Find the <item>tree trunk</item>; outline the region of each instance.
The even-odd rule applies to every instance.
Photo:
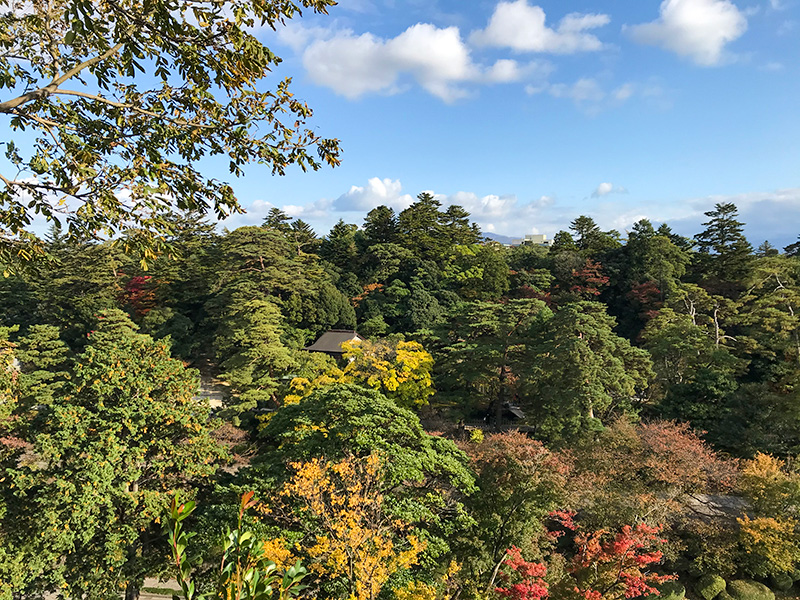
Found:
[[[125,592],[125,600],[138,600],[140,594],[140,590],[139,586],[133,583],[129,583],[126,587]]]

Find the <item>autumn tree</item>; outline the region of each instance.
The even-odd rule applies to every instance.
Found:
[[[739,529],[738,535],[742,550],[741,563],[745,571],[752,576],[763,577],[770,575],[781,575],[792,572],[800,560],[800,523],[797,518],[797,510],[800,505],[800,476],[783,461],[771,456],[760,453],[743,465],[740,490],[751,503],[753,510],[738,519]]]
[[[267,503],[263,513],[288,529],[303,531],[302,553],[307,556],[311,569],[325,580],[344,579],[348,597],[357,600],[375,600],[391,576],[416,564],[425,546],[409,523],[392,514],[385,505],[382,458],[380,454],[372,454],[362,458],[350,456],[333,463],[317,457],[307,462],[289,464],[294,474],[283,486],[275,499]]]
[[[569,463],[548,450],[540,443],[518,432],[491,434],[479,442],[464,442],[461,446],[471,459],[478,489],[466,502],[476,522],[475,527],[466,530],[460,542],[466,576],[480,588],[491,587],[501,563],[506,559],[506,548],[515,547],[530,557],[538,556],[545,536],[544,521],[547,514],[563,505],[566,498],[566,487]]]
[[[446,556],[449,550],[448,538],[470,522],[460,499],[460,493],[470,493],[474,488],[473,477],[467,467],[467,458],[451,441],[425,433],[416,415],[388,400],[379,392],[350,384],[341,384],[317,390],[299,403],[284,406],[268,419],[259,434],[260,450],[253,467],[240,473],[240,486],[253,486],[264,491],[262,498],[288,480],[287,466],[292,463],[307,463],[315,458],[337,462],[348,456],[363,458],[376,452],[381,455],[383,467],[380,492],[384,494],[386,512],[416,528],[419,539],[427,544],[421,564],[433,567],[435,558]]]
[[[135,332],[132,323],[115,314],[98,324],[87,348],[78,358],[65,391],[54,396],[47,410],[42,410],[23,432],[30,449],[19,451],[6,462],[6,483],[0,490],[6,510],[2,517],[2,547],[27,565],[23,576],[17,575],[17,591],[27,594],[58,591],[69,595],[114,596],[125,590],[128,599],[136,597],[145,575],[163,566],[163,549],[156,542],[161,528],[156,524],[172,491],[182,488],[193,489],[195,482],[211,476],[224,452],[210,437],[207,406],[195,398],[198,377],[170,356],[167,345]],[[1,563],[0,581],[12,576],[7,563]]]
[[[332,3],[328,0],[304,0],[276,5],[243,0],[225,6],[207,1],[178,7],[162,2],[123,5],[99,0],[78,5],[70,1],[30,6],[11,0],[5,0],[0,18],[0,91],[0,111],[13,131],[33,131],[35,138],[30,149],[24,139],[8,140],[6,154],[12,172],[0,176],[2,243],[0,261],[25,260],[42,251],[41,243],[28,231],[34,215],[41,215],[50,223],[62,223],[70,238],[119,237],[126,248],[150,251],[163,245],[163,236],[171,231],[166,218],[175,208],[211,211],[220,216],[241,210],[230,184],[201,175],[197,162],[206,155],[225,159],[233,175],[240,176],[246,163],[260,163],[281,175],[292,164],[317,170],[322,163],[338,164],[338,141],[322,138],[304,125],[312,111],[289,92],[288,79],[263,92],[258,84],[281,61],[251,33],[258,24],[275,28],[305,8],[324,13]],[[149,85],[142,85],[140,74],[150,72]]]
[[[381,392],[400,406],[408,408],[417,407],[427,404],[429,397],[434,393],[431,374],[433,366],[433,358],[420,343],[393,338],[385,338],[373,341],[363,340],[343,343],[345,365],[342,372],[342,382],[361,384]]]
[[[628,523],[646,522],[651,525],[662,524],[667,527],[681,524],[688,498],[714,493],[730,493],[736,478],[736,465],[719,454],[686,424],[664,421],[634,424],[624,419],[618,419],[592,438],[585,438],[564,452],[572,463],[569,482],[570,504],[580,510],[583,521],[596,527],[615,528]]]

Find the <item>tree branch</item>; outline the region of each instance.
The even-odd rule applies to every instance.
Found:
[[[181,126],[202,128],[205,129],[213,129],[214,127],[209,125],[194,123],[181,119],[175,119],[137,107],[131,104],[114,101],[99,95],[79,91],[60,89],[54,89],[51,93],[55,95],[68,95],[81,97],[96,101],[118,108],[130,110],[143,115],[163,120]]]
[[[121,41],[102,54],[87,60],[77,65],[45,86],[4,102],[0,102],[0,112],[5,113],[9,113],[14,109],[26,103],[49,95],[58,89],[58,86],[78,74],[85,69],[105,60],[112,56],[124,45]]]

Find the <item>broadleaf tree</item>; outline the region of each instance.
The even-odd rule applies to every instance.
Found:
[[[0,174],[0,260],[8,265],[16,259],[29,260],[44,249],[29,229],[36,214],[61,225],[73,237],[121,236],[126,246],[150,254],[170,231],[167,217],[175,208],[213,211],[220,216],[241,210],[230,183],[202,175],[198,162],[205,157],[218,156],[227,161],[231,175],[240,176],[246,163],[264,164],[275,174],[283,174],[289,165],[317,169],[323,164],[337,165],[339,158],[338,140],[323,138],[306,126],[312,109],[291,95],[288,78],[281,81],[271,90],[263,92],[260,83],[281,60],[252,34],[254,26],[276,27],[307,9],[325,13],[334,0],[303,0],[274,3],[263,0],[172,2],[163,1],[61,0],[46,3],[4,0],[0,2],[0,114],[16,135],[5,143],[6,172]]]

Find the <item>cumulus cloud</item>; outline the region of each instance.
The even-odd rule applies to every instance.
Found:
[[[621,186],[608,182],[600,183],[592,194],[592,198],[600,198],[606,196],[610,194],[625,194],[629,191],[625,187]]]
[[[658,46],[692,60],[701,66],[712,66],[720,63],[723,59],[725,46],[743,35],[747,28],[747,18],[730,0],[664,0],[661,4],[659,18],[653,22],[632,26],[625,28],[634,40],[640,43]]]
[[[385,39],[369,33],[357,35],[352,30],[328,31],[309,30],[299,31],[297,27],[281,34],[286,43],[303,48],[302,61],[311,79],[345,97],[355,99],[369,93],[397,93],[403,89],[403,77],[411,77],[430,93],[449,103],[468,95],[469,91],[464,85],[470,83],[505,83],[518,81],[529,74],[545,70],[546,66],[541,63],[519,64],[516,60],[502,59],[489,66],[483,66],[473,61],[469,47],[465,44],[457,27],[438,28],[430,24],[419,23],[410,27],[394,38]]]
[[[339,197],[333,204],[334,209],[342,211],[368,211],[378,206],[383,205],[399,210],[406,208],[412,204],[414,199],[410,194],[402,194],[402,185],[400,180],[383,179],[375,177],[368,180],[367,186],[352,186],[349,191]]]
[[[607,25],[610,21],[609,15],[572,13],[563,18],[555,29],[547,27],[545,11],[540,7],[528,5],[527,0],[518,0],[511,2],[499,2],[485,30],[474,31],[469,38],[471,42],[478,45],[510,48],[518,52],[532,52],[566,54],[600,50],[605,46],[597,37],[588,31]]]

